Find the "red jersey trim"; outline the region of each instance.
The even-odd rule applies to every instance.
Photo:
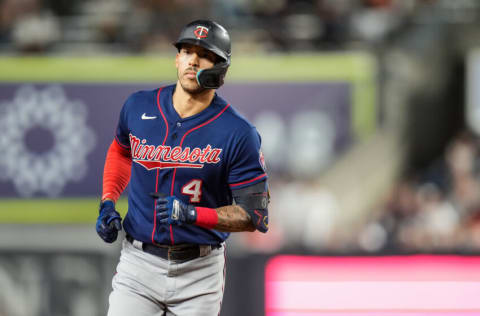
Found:
[[[180,143],[180,147],[181,147],[186,136],[193,131],[202,127],[214,121],[215,120],[224,113],[224,112],[230,105],[231,104],[227,104],[218,114],[206,122],[203,123],[191,129],[184,134]]]
[[[166,131],[164,139],[162,143],[162,147],[164,145],[168,136],[169,130],[168,123],[161,107],[160,100],[160,94],[164,87],[160,87],[158,91],[157,96],[157,106],[165,123],[166,129]],[[157,202],[155,199],[154,204],[154,211],[153,224],[153,228],[151,238],[152,244],[156,244],[154,240],[156,229],[157,217],[156,219],[157,214],[156,209]],[[159,169],[157,169],[155,183],[155,192],[158,192],[158,187]]]
[[[169,133],[169,130],[168,123],[161,107],[160,100],[160,92],[161,92],[163,88],[164,87],[160,88],[157,94],[157,106],[160,112],[165,123],[166,128],[166,132],[162,145],[162,147],[165,143]]]
[[[115,140],[119,146],[120,146],[125,149],[130,150],[130,146],[126,145],[123,145],[120,141],[117,136],[115,136]]]
[[[261,175],[249,180],[245,181],[232,184],[229,184],[230,187],[234,187],[249,183],[250,183],[263,178],[267,176],[267,174],[265,173]]]

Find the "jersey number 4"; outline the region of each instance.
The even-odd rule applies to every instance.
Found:
[[[190,203],[196,203],[200,202],[202,193],[201,186],[202,188],[202,180],[196,179],[194,179],[189,182],[183,186],[181,192],[186,195],[190,195]]]

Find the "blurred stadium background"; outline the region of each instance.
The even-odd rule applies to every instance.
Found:
[[[97,237],[94,227],[101,188],[101,175],[105,156],[123,101],[133,91],[157,87],[175,81],[173,42],[182,26],[193,19],[208,17],[222,23],[230,32],[233,43],[232,65],[220,93],[257,125],[262,135],[272,194],[270,229],[268,234],[232,234],[228,242],[227,282],[222,315],[370,315],[480,315],[479,291],[480,217],[480,95],[476,87],[480,82],[480,1],[471,0],[205,0],[0,0],[0,316],[43,316],[104,315],[120,245],[108,246]],[[125,197],[119,204],[120,212],[126,213]]]

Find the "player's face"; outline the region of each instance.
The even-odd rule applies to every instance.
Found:
[[[176,64],[178,80],[185,91],[191,94],[197,94],[205,90],[204,88],[200,87],[196,79],[197,72],[201,69],[211,68],[215,64],[216,56],[215,54],[199,46],[184,44],[176,56]]]

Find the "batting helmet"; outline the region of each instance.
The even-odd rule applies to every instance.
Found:
[[[197,72],[197,80],[200,86],[211,89],[216,89],[223,85],[225,75],[230,64],[231,52],[231,46],[230,37],[226,29],[216,22],[209,20],[196,20],[186,25],[181,32],[179,38],[173,45],[179,50],[183,44],[190,44],[200,46],[216,54],[222,61],[217,63],[211,68],[201,70]]]

